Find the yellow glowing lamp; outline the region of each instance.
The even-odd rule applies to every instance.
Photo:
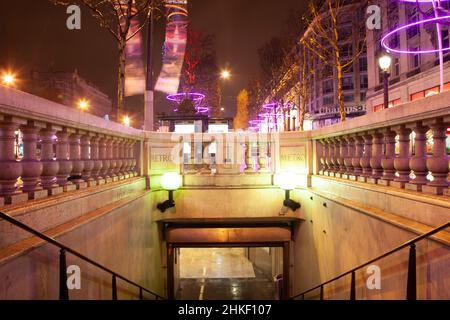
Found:
[[[170,191],[174,191],[180,188],[182,183],[181,180],[181,176],[176,173],[173,172],[169,173],[165,173],[161,178],[161,185],[163,189]]]

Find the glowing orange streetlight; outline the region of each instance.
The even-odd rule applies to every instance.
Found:
[[[221,78],[225,80],[228,80],[231,76],[231,74],[229,70],[223,70],[221,73]]]
[[[16,80],[16,79],[15,75],[9,72],[5,73],[4,73],[2,77],[2,83],[7,86],[13,86],[15,84]]]
[[[130,126],[131,122],[131,120],[129,116],[125,116],[123,120],[123,125],[124,125],[128,127]]]
[[[80,99],[82,100],[79,100],[78,104],[78,108],[83,111],[86,111],[89,107],[89,101],[85,99]]]

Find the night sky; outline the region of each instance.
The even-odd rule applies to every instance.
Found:
[[[0,52],[0,66],[12,68],[24,77],[33,68],[40,70],[47,70],[51,67],[56,71],[72,71],[77,68],[81,76],[94,84],[111,97],[115,98],[115,91],[117,68],[117,56],[116,43],[106,30],[99,27],[87,10],[82,9],[82,31],[71,31],[66,28],[66,8],[62,6],[55,6],[47,0],[1,0],[0,5],[0,27],[2,38],[2,44]],[[198,30],[215,34],[217,41],[217,50],[219,66],[231,69],[233,76],[224,86],[224,102],[227,109],[227,116],[234,116],[235,108],[235,99],[238,91],[246,86],[250,77],[259,73],[259,64],[257,49],[273,36],[279,35],[289,10],[305,8],[305,0],[190,0],[190,23]],[[164,27],[162,19],[156,27],[155,60],[154,72],[158,76],[160,66],[162,42],[164,38]],[[157,97],[157,111],[164,111],[163,97]],[[132,99],[128,103],[139,103],[139,99]]]

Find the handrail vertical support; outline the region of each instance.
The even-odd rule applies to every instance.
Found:
[[[321,301],[324,300],[324,289],[323,285],[321,285],[320,290],[320,299]]]
[[[139,289],[139,299],[142,300],[143,300],[143,290],[141,286]]]
[[[60,250],[59,265],[59,299],[62,300],[69,300],[69,294],[67,284],[67,270],[66,255],[66,251],[63,249]]]
[[[117,285],[116,276],[117,275],[113,274],[112,279],[112,300],[118,300],[117,297]]]
[[[355,301],[356,299],[356,278],[355,271],[353,271],[351,275],[351,284],[350,299],[351,301]]]
[[[413,301],[417,300],[417,291],[416,270],[416,246],[413,242],[410,247],[409,254],[408,272],[407,289],[407,300],[409,300]]]

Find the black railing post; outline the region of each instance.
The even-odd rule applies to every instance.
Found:
[[[320,288],[320,299],[321,301],[324,300],[324,291],[323,284]]]
[[[112,279],[112,300],[118,300],[117,297],[117,287],[116,276],[117,275],[113,274]]]
[[[66,254],[64,249],[60,249],[59,266],[59,299],[62,300],[69,300],[69,294],[67,284],[67,271]]]
[[[416,284],[417,286],[416,277],[416,246],[415,244],[411,244],[409,254],[408,272],[407,289],[407,300],[410,300],[415,301],[417,298],[417,291]]]
[[[141,286],[139,289],[139,299],[142,300],[143,300],[143,290]]]
[[[353,271],[351,275],[351,283],[350,300],[352,301],[356,300],[356,280],[355,271]]]

